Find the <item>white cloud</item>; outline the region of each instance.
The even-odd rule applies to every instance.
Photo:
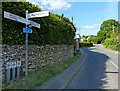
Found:
[[[41,0],[40,4],[41,2],[41,6],[42,5],[46,7],[51,10],[62,9],[66,9],[72,6],[71,5],[71,4],[68,3],[64,0]]]
[[[90,29],[95,28],[95,26],[90,26],[86,25],[88,26],[84,26],[81,28],[85,28]]]
[[[66,10],[67,8],[71,7],[71,4],[70,4],[64,0],[26,0],[28,3],[28,1],[33,4],[36,5],[37,5],[41,8],[43,9],[43,8],[47,9],[46,8],[51,10],[62,9]],[[37,3],[35,2],[39,2],[42,6],[41,6]]]
[[[120,0],[64,0],[67,2],[119,2]],[[30,1],[37,2],[41,2],[43,0],[32,0]],[[48,1],[50,0],[45,0]],[[51,0],[51,1],[52,1],[53,0]]]
[[[36,7],[36,5],[43,9],[43,7],[38,4],[39,3],[33,2],[31,3],[34,4]]]
[[[36,2],[30,0],[26,0],[26,2],[28,2],[32,4],[41,8],[42,9],[44,8],[41,6]]]
[[[91,26],[88,25],[86,26],[81,27],[87,29],[92,29],[97,27],[101,25],[102,24],[95,24]]]
[[[67,0],[65,1],[72,2],[119,2],[119,0]]]
[[[96,26],[100,26],[102,24],[93,24]]]

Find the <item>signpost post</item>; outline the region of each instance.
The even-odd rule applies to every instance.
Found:
[[[11,62],[12,64],[12,79],[15,80],[15,74],[16,62]]]
[[[79,51],[79,38],[76,39],[77,45],[77,51]]]
[[[20,72],[21,61],[17,61],[17,78],[19,78]]]
[[[26,24],[26,28],[23,28],[23,32],[26,33],[25,38],[25,74],[27,78],[28,74],[28,33],[32,33],[32,30],[27,28],[27,25],[31,24],[31,25],[35,27],[40,28],[40,24],[34,22],[27,19],[29,18],[42,17],[49,16],[49,12],[47,11],[38,12],[28,13],[28,10],[26,10],[26,19],[22,17],[18,16],[14,14],[12,14],[8,12],[4,11],[4,17],[12,20],[20,22]]]
[[[26,12],[26,22],[27,20],[28,22],[28,18],[42,17],[49,16],[49,12],[48,11],[36,12],[32,13],[28,13],[27,9]],[[25,66],[26,78],[28,74],[28,33],[26,29],[25,29],[26,31],[26,42],[25,47],[26,45],[25,50],[25,54],[26,54],[25,58],[26,62],[25,60]],[[27,29],[27,22],[26,23],[26,27]],[[30,31],[29,33],[31,33]]]
[[[27,78],[28,75],[28,33],[26,33],[25,38],[26,36],[25,41],[25,72]],[[27,20],[28,22],[27,13],[28,15],[28,10],[26,10],[26,22]],[[26,23],[26,29],[27,27],[27,22]]]
[[[6,65],[7,72],[6,73],[6,77],[7,85],[9,83],[10,79],[10,70],[12,67],[11,61],[10,63],[9,61]]]

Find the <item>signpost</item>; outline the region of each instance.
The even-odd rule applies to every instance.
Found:
[[[21,61],[17,61],[17,78],[19,78],[20,72]]]
[[[15,74],[16,62],[12,62],[12,79],[15,80]]]
[[[77,51],[79,51],[79,38],[77,38],[76,41],[77,47]]]
[[[10,79],[10,70],[12,67],[11,61],[10,63],[9,61],[6,65],[6,70],[7,70],[6,74],[6,78],[7,84],[9,83]]]
[[[26,33],[25,37],[26,35],[25,42],[25,73],[27,78],[28,74],[28,33]],[[28,15],[28,10],[26,10],[26,19],[28,22],[27,13]],[[26,23],[26,29],[27,27],[27,21]]]
[[[43,11],[41,12],[36,12],[27,14],[28,19],[29,18],[42,17],[49,16],[49,12],[47,11]]]
[[[14,14],[12,14],[8,12],[4,11],[4,17],[9,19],[23,23],[29,25],[27,24],[32,24],[32,26],[39,28],[40,28],[40,24],[34,22],[29,20],[27,20],[24,18]]]
[[[32,29],[24,28],[23,27],[23,32],[26,33],[32,33]]]
[[[48,11],[36,12],[32,13],[28,13],[28,10],[26,10],[26,19],[28,22],[28,18],[42,17],[49,16],[49,12]],[[26,47],[25,49],[26,49],[25,53],[26,53],[25,61],[26,60],[25,62],[26,68],[25,67],[26,73],[26,77],[28,74],[28,59],[27,61],[28,57],[28,33],[26,33],[26,45],[25,43]],[[26,23],[26,28],[27,28],[27,21]],[[27,29],[24,30],[28,31],[27,30]],[[31,30],[30,29],[30,31],[31,31]]]
[[[30,24],[35,27],[40,28],[40,24],[34,22],[27,19],[29,18],[42,17],[49,16],[49,12],[47,11],[38,12],[28,13],[28,10],[26,10],[26,19],[17,15],[9,13],[9,12],[4,11],[4,17],[12,20],[20,22],[26,24],[26,28],[23,28],[23,32],[26,33],[25,38],[25,74],[27,78],[28,74],[28,33],[32,33],[32,30],[27,28],[27,24],[28,25]]]
[[[10,71],[12,68],[12,80],[15,80],[15,71],[16,73],[15,69],[17,66],[17,78],[19,78],[20,71],[21,61],[10,61],[6,63],[6,68],[7,72],[6,73],[6,79],[7,85],[10,81],[10,73],[11,75]]]

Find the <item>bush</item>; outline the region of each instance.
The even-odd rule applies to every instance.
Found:
[[[98,39],[97,36],[93,36],[91,37],[86,41],[94,44],[96,44],[98,43]]]
[[[67,18],[66,17],[62,17],[59,15],[51,13],[50,12],[48,17],[41,18],[37,18],[29,19],[35,22],[40,24],[40,29],[34,27],[32,28],[33,32],[34,33],[29,34],[29,44],[45,45],[46,44],[73,44],[74,42],[74,30],[73,32],[74,27],[72,22]],[[4,17],[2,17],[2,24],[3,31],[2,32],[3,44],[25,44],[25,34],[23,33],[23,29],[25,26],[26,25],[19,22],[4,18]],[[43,10],[38,7],[39,6],[35,6],[31,4],[28,2],[3,2],[2,5],[2,16],[3,16],[5,10],[6,11],[12,13],[25,18],[25,11],[28,10],[29,12],[29,13],[42,11]]]
[[[88,47],[93,46],[93,43],[86,43],[88,42],[84,43],[80,42],[82,43],[79,43],[79,47]]]
[[[107,38],[104,42],[105,49],[106,48],[111,48],[112,50],[116,50],[116,51],[120,50],[120,44],[117,40],[116,38]]]

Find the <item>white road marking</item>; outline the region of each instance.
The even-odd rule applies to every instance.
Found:
[[[115,63],[110,60],[111,64],[112,63],[117,69],[118,67]]]

